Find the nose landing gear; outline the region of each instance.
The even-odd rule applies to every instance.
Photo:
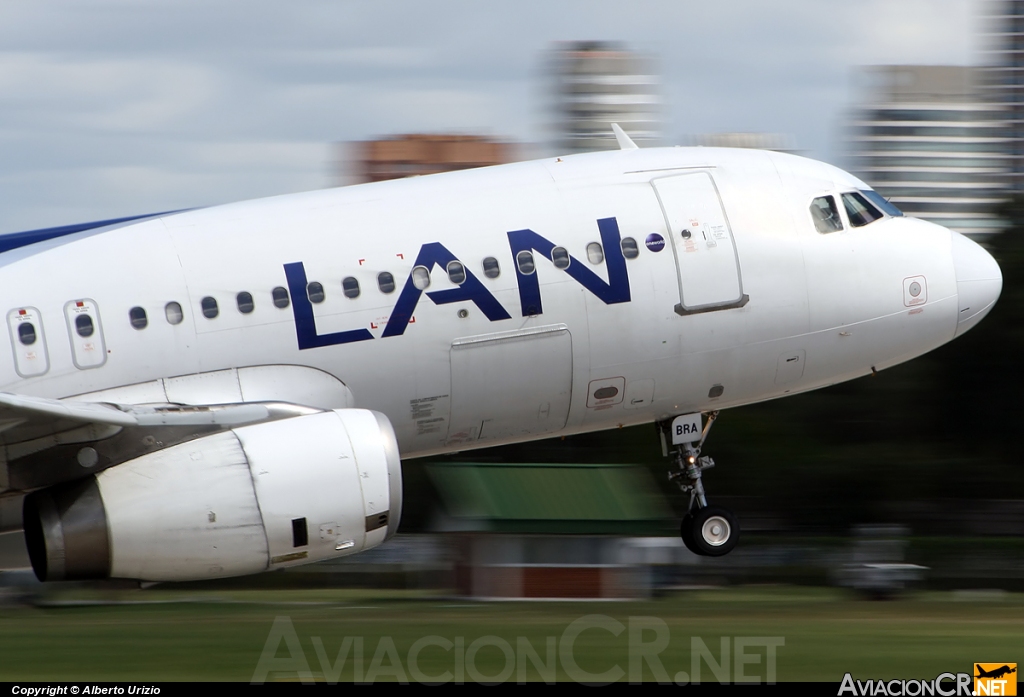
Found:
[[[688,549],[699,555],[717,557],[728,553],[736,546],[739,536],[739,526],[734,513],[721,506],[708,504],[702,481],[702,471],[714,467],[714,461],[709,457],[700,455],[700,450],[718,414],[715,410],[709,413],[707,423],[700,429],[700,414],[691,414],[678,417],[672,421],[660,423],[664,455],[669,456],[669,442],[674,449],[672,456],[677,468],[669,473],[669,479],[677,484],[682,492],[689,495],[689,503],[680,525],[681,538]],[[666,430],[671,438],[666,439]]]

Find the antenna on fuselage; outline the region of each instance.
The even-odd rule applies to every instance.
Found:
[[[623,130],[617,123],[611,123],[611,127],[619,146],[621,150],[625,150],[638,149],[638,147],[628,135]]]

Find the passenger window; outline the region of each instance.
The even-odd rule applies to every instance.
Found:
[[[597,242],[588,243],[587,250],[587,257],[589,262],[595,265],[599,265],[603,262],[604,258],[603,248],[601,244]]]
[[[535,272],[535,264],[532,252],[524,250],[517,254],[516,261],[520,273],[524,275],[529,275]]]
[[[141,330],[146,328],[148,324],[148,319],[146,311],[141,307],[134,307],[129,310],[129,315],[131,326],[137,330]]]
[[[386,271],[378,274],[377,279],[379,289],[382,293],[389,294],[394,292],[396,286],[394,278],[392,274]]]
[[[75,328],[78,335],[84,338],[87,338],[92,336],[95,330],[93,322],[91,317],[84,314],[80,314],[75,317]]]
[[[343,292],[346,297],[354,299],[360,295],[360,287],[357,279],[353,277],[346,277],[342,282]]]
[[[272,299],[275,307],[283,309],[289,307],[290,301],[288,291],[283,287],[277,286],[272,291]]]
[[[820,233],[825,234],[842,230],[843,226],[836,207],[835,202],[832,196],[822,196],[814,199],[811,205],[810,210],[816,230]]]
[[[181,305],[176,302],[168,302],[165,307],[165,316],[169,324],[174,325],[180,324],[183,320],[183,313]]]
[[[464,266],[461,262],[453,261],[447,265],[446,270],[450,281],[457,285],[461,285],[466,279],[466,274]]]
[[[19,341],[24,345],[28,346],[33,345],[36,341],[36,334],[34,325],[28,322],[24,322],[18,325],[18,329]]]
[[[424,266],[415,266],[412,271],[413,286],[419,290],[423,290],[430,286],[430,279],[429,270]]]
[[[551,256],[554,267],[565,270],[570,264],[570,256],[567,250],[563,247],[557,246],[552,249]]]
[[[245,291],[237,293],[236,300],[238,309],[241,313],[246,314],[253,312],[254,308],[254,300],[252,294]]]
[[[882,213],[869,203],[865,197],[858,193],[844,193],[842,196],[843,203],[847,213],[848,218],[852,227],[861,227],[870,223],[882,217]]]
[[[325,292],[322,284],[318,282],[310,282],[307,286],[307,295],[310,302],[315,303],[322,303],[325,298]]]
[[[484,275],[488,278],[497,278],[500,274],[500,266],[498,260],[493,257],[488,257],[483,260],[482,264]]]
[[[626,237],[622,239],[620,244],[623,256],[627,259],[634,259],[639,256],[639,252],[637,243],[635,239],[631,237]]]
[[[219,311],[217,302],[214,297],[208,296],[201,299],[201,306],[202,314],[209,319],[217,318]]]

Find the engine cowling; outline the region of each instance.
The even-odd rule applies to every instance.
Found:
[[[251,574],[351,554],[377,546],[394,535],[400,519],[402,498],[401,468],[397,441],[391,424],[383,414],[361,409],[341,409],[233,429],[147,454],[84,479],[35,492],[26,497],[23,511],[26,540],[33,568],[40,581],[115,578],[155,581],[197,580]]]

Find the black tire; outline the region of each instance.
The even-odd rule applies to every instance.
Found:
[[[694,512],[690,526],[693,543],[696,552],[705,556],[718,557],[729,553],[737,544],[740,531],[736,518],[732,512],[721,506],[711,505]]]
[[[693,530],[694,530],[692,521],[693,517],[692,513],[687,512],[682,519],[680,527],[680,534],[683,542],[687,549],[698,555],[702,553],[695,546]]]

